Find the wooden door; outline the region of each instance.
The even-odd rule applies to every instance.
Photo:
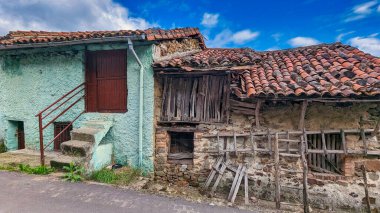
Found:
[[[127,112],[127,86],[126,82],[127,72],[127,61],[126,63],[127,54],[126,50],[108,50],[106,51],[96,51],[87,53],[86,72],[86,108],[87,112]]]
[[[18,149],[25,149],[25,141],[24,126],[23,122],[17,122],[17,129],[16,131],[18,143]]]
[[[54,150],[59,152],[61,143],[67,141],[71,140],[70,131],[71,133],[72,127],[71,125],[70,127],[65,130],[58,138],[54,140]],[[71,122],[57,122],[55,123],[54,124],[54,137],[55,137],[63,131],[70,123]]]

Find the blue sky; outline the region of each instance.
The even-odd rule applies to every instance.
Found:
[[[169,0],[142,0],[138,1],[122,0],[51,0],[12,0],[14,1],[0,0],[0,33],[4,34],[10,30],[42,30],[67,31],[90,30],[129,29],[158,27],[167,29],[177,27],[198,27],[205,36],[208,47],[250,47],[257,50],[272,50],[339,41],[352,45],[380,57],[380,0],[336,0],[324,1],[312,0],[298,1],[294,0],[284,1],[261,1],[235,0],[231,1],[223,0],[195,0],[191,1]]]

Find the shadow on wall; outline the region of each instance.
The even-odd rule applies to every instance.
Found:
[[[0,139],[0,153],[3,153],[7,151],[4,141],[4,139]]]

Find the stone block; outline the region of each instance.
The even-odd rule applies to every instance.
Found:
[[[367,171],[372,172],[376,172],[380,171],[380,160],[378,159],[373,159],[371,160],[366,160],[365,163]]]

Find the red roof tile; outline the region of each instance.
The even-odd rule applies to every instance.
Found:
[[[140,35],[145,35],[148,41],[155,40],[176,39],[180,38],[193,37],[198,38],[201,42],[201,43],[205,48],[203,37],[200,32],[198,28],[182,28],[166,30],[154,28],[144,30],[129,30],[107,31],[94,31],[72,32],[57,32],[35,31],[13,31],[9,32],[6,36],[0,38],[0,46],[11,46],[17,44],[43,43],[54,42],[69,41],[90,39],[99,38],[110,38],[114,37]]]
[[[195,69],[212,70],[216,68],[225,67],[225,70],[238,70],[238,65],[242,68],[234,74],[231,83],[234,94],[240,97],[275,96],[361,96],[359,95],[369,96],[380,95],[380,58],[365,53],[353,47],[339,43],[333,43],[276,51],[256,52],[250,49],[207,49],[201,52],[188,56],[155,63],[154,65],[156,69],[163,68],[181,68],[187,71],[191,71]]]

